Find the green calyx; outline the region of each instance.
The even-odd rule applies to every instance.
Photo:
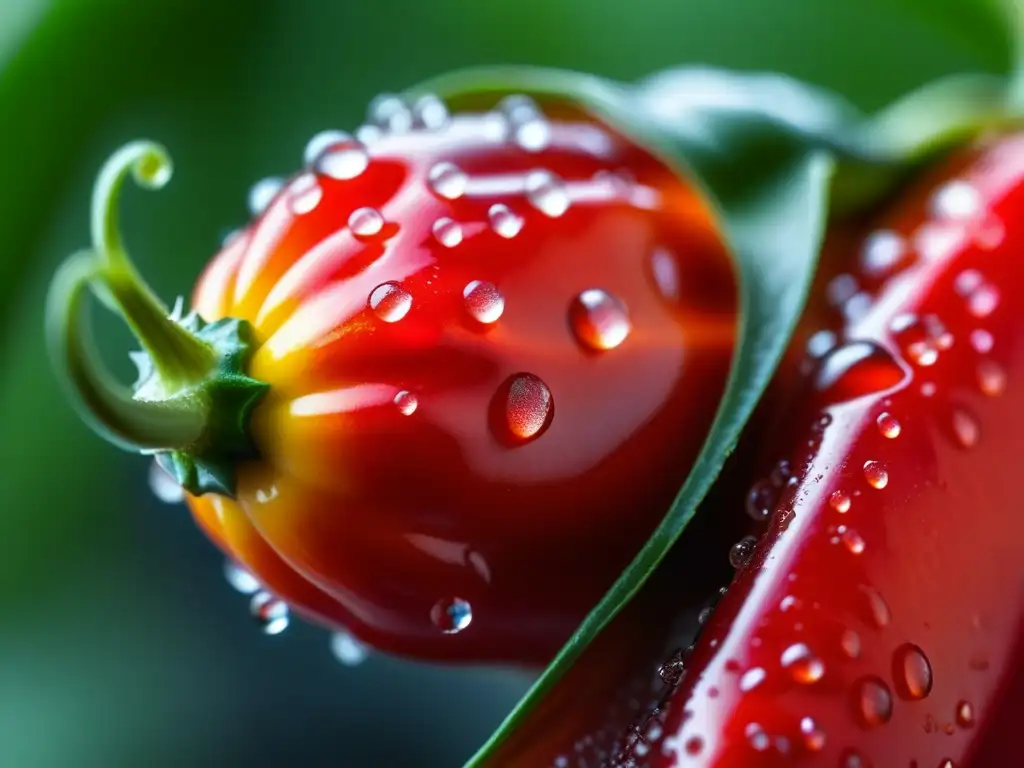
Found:
[[[269,387],[244,373],[256,345],[253,330],[246,321],[228,318],[208,324],[194,312],[182,319],[179,311],[170,313],[141,278],[128,256],[118,230],[116,205],[120,189],[130,172],[140,186],[157,190],[171,178],[171,162],[164,148],[150,142],[133,142],[112,155],[100,173],[94,189],[92,217],[93,248],[70,257],[58,271],[50,287],[47,309],[47,331],[52,360],[83,418],[105,439],[127,450],[156,456],[159,463],[191,494],[215,493],[234,495],[236,463],[258,456],[247,429],[252,411]],[[87,288],[128,324],[144,350],[131,354],[141,374],[133,389],[116,382],[96,354],[84,305]]]

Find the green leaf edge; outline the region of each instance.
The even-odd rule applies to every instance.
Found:
[[[750,103],[727,120],[743,112],[760,133],[752,134],[755,152],[759,138],[781,139],[789,147],[746,190],[725,191],[732,200],[721,200],[714,178],[714,163],[702,169],[701,154],[713,155],[722,147],[696,148],[685,135],[674,137],[671,121],[642,116],[635,97],[644,86],[631,87],[588,74],[538,67],[500,66],[465,69],[426,81],[406,92],[410,98],[434,92],[457,106],[460,97],[525,93],[575,104],[642,145],[700,188],[721,222],[725,240],[736,263],[740,286],[740,321],[739,338],[726,387],[705,444],[670,509],[643,547],[493,734],[467,762],[465,768],[483,767],[596,637],[633,598],[691,520],[717,478],[785,353],[807,301],[830,212],[852,213],[889,192],[917,165],[988,127],[1011,124],[1007,79],[990,75],[955,75],[922,87],[868,119],[833,94],[779,75],[743,74],[700,68],[704,72],[742,86],[766,77],[792,85],[808,98],[827,101],[836,119],[807,127],[782,117],[767,104]],[[756,186],[764,193],[797,174],[804,176],[816,207],[808,212],[808,255],[787,297],[789,304],[774,325],[750,314],[760,295],[752,285],[750,273],[780,277],[778,271],[758,269],[756,258],[736,243]],[[768,293],[777,311],[782,297]]]

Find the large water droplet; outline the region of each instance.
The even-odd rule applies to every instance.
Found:
[[[855,711],[862,725],[869,727],[877,726],[887,723],[891,717],[893,704],[891,692],[883,680],[875,676],[868,676],[861,679],[857,684],[855,690]]]
[[[468,183],[468,175],[451,162],[444,161],[436,164],[431,168],[428,174],[428,185],[433,192],[440,197],[449,200],[459,199],[465,193]]]
[[[304,173],[297,177],[290,185],[288,189],[288,196],[289,208],[294,215],[302,215],[312,212],[320,202],[323,196],[323,192],[314,173]]]
[[[897,265],[907,252],[907,244],[903,237],[891,230],[879,230],[869,235],[865,241],[860,256],[861,269],[868,275],[874,277],[879,277],[888,273]]]
[[[930,693],[933,682],[932,668],[927,657],[920,647],[911,643],[905,643],[895,650],[893,657],[893,680],[897,694],[902,698],[909,700],[917,700],[925,698]]]
[[[561,216],[568,210],[570,203],[569,197],[561,180],[551,172],[545,171],[533,171],[527,177],[525,186],[527,199],[539,211],[549,217],[556,218]]]
[[[348,632],[343,630],[331,634],[330,645],[332,654],[343,666],[354,667],[360,665],[367,659],[371,651],[370,647]]]
[[[227,559],[224,563],[224,576],[229,585],[236,591],[242,594],[251,595],[260,590],[261,584],[251,572],[231,559]]]
[[[882,462],[874,460],[868,460],[863,466],[863,470],[865,478],[870,486],[879,490],[883,489],[888,485],[889,477],[886,467]]]
[[[469,626],[473,618],[472,609],[468,601],[458,597],[441,599],[431,609],[431,620],[444,634],[454,634],[460,632]]]
[[[503,238],[510,239],[516,236],[522,229],[524,221],[523,218],[514,213],[508,206],[500,203],[496,203],[489,208],[488,215],[490,225],[493,231]]]
[[[574,298],[569,307],[569,325],[580,343],[594,350],[608,350],[619,346],[628,336],[631,326],[625,305],[617,298],[601,289],[589,289],[582,292]]]
[[[489,324],[496,322],[502,315],[505,305],[504,298],[493,283],[478,280],[474,280],[467,284],[463,291],[464,302],[467,312],[480,323]]]
[[[395,395],[394,402],[400,413],[406,416],[411,416],[418,409],[418,399],[415,394],[406,390],[402,390]]]
[[[185,493],[181,485],[155,460],[150,463],[149,474],[149,488],[158,500],[167,504],[176,504],[184,501]]]
[[[340,181],[350,180],[359,176],[368,168],[370,160],[369,154],[363,143],[353,138],[346,136],[345,140],[325,146],[312,163],[317,172],[329,178]]]
[[[803,684],[811,684],[820,680],[825,672],[825,666],[822,660],[814,654],[805,643],[795,643],[784,650],[780,659],[783,668],[788,670],[794,680]]]
[[[450,116],[445,104],[436,94],[425,94],[416,100],[412,108],[413,122],[428,130],[437,130],[443,127],[448,123]]]
[[[461,225],[452,219],[447,217],[443,217],[436,220],[432,226],[432,233],[437,242],[448,248],[453,248],[460,244],[463,240],[463,231]]]
[[[842,490],[836,490],[831,495],[829,499],[830,506],[837,512],[844,514],[850,510],[852,502],[848,493]]]
[[[814,379],[814,386],[832,401],[837,402],[870,394],[894,387],[904,380],[905,372],[890,353],[874,343],[861,341],[844,344],[835,348],[820,360]]]
[[[382,230],[385,222],[383,216],[377,209],[370,207],[362,207],[353,211],[348,218],[348,226],[354,235],[361,238],[370,238],[379,234]]]
[[[247,198],[248,209],[252,215],[257,216],[263,213],[282,189],[284,184],[282,179],[274,177],[262,179],[254,184],[249,190]]]
[[[826,736],[824,731],[817,724],[813,718],[804,716],[800,722],[800,729],[803,739],[804,746],[808,751],[815,752],[819,751],[824,748],[826,741]]]
[[[496,411],[501,424],[501,429],[515,440],[528,440],[536,438],[546,429],[552,420],[554,403],[552,395],[546,384],[537,376],[527,373],[521,373],[510,377],[498,391],[495,399]]]
[[[411,294],[395,282],[388,282],[374,288],[369,297],[369,306],[380,319],[389,323],[397,322],[406,316],[412,305],[412,298]]]
[[[731,548],[729,554],[729,561],[733,568],[738,569],[742,568],[748,564],[753,554],[757,544],[757,539],[753,536],[746,536],[735,543]]]
[[[884,437],[891,439],[895,439],[901,434],[902,428],[900,422],[891,414],[887,412],[883,412],[878,417],[876,421],[879,431]]]
[[[250,611],[252,616],[266,635],[276,635],[282,633],[289,625],[289,610],[286,603],[268,592],[260,590],[254,594],[250,603]]]

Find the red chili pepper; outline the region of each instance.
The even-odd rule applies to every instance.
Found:
[[[1024,135],[1017,134],[957,153],[885,210],[851,253],[840,234],[823,257],[827,269],[804,327],[810,336],[806,375],[772,428],[749,436],[761,442],[765,481],[753,485],[748,508],[755,517],[771,514],[766,532],[758,525],[732,552],[739,570],[679,671],[683,677],[644,739],[634,740],[629,764],[647,766],[833,766],[861,768],[1012,765],[1017,758],[1011,713],[1023,707],[1024,534],[1019,473],[1024,440],[1024,229]],[[773,484],[768,473],[782,460],[793,474]]]
[[[161,454],[165,465],[190,492],[188,502],[205,533],[264,586],[253,608],[272,625],[289,605],[314,621],[346,629],[377,648],[424,658],[547,661],[633,556],[668,507],[704,440],[727,376],[735,330],[735,288],[731,266],[702,201],[666,165],[601,125],[566,112],[547,119],[529,99],[510,98],[491,111],[450,117],[438,99],[426,98],[410,109],[393,97],[375,105],[376,124],[354,137],[323,133],[307,149],[307,167],[279,186],[263,183],[253,192],[258,218],[229,241],[201,278],[193,298],[196,316],[170,321],[124,257],[108,206],[128,168],[157,184],[166,173],[166,159],[148,145],[133,146],[112,161],[98,187],[96,254],[72,263],[56,286],[54,305],[74,310],[87,280],[128,319],[150,353],[136,397],[114,396],[83,355],[74,323],[55,326],[56,347],[90,416],[124,444]]]

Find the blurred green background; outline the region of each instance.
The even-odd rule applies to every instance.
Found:
[[[90,435],[61,399],[42,344],[42,307],[47,281],[61,258],[88,242],[88,202],[92,178],[107,155],[126,140],[146,136],[165,142],[176,160],[176,179],[158,195],[129,192],[124,199],[124,234],[141,269],[166,300],[184,293],[225,232],[245,221],[245,192],[255,179],[296,169],[306,139],[323,128],[355,128],[371,98],[456,67],[486,63],[531,63],[579,69],[628,80],[685,61],[786,72],[831,87],[870,110],[932,77],[964,69],[1004,70],[1004,47],[977,42],[999,36],[969,0],[930,0],[944,12],[927,24],[902,0],[366,0],[3,0],[0,4],[0,345],[0,693],[0,767],[13,768],[210,765],[456,766],[468,757],[524,691],[526,677],[494,670],[453,670],[376,657],[353,669],[333,661],[324,631],[294,624],[282,637],[264,637],[249,619],[246,600],[225,585],[219,556],[193,527],[183,507],[162,505],[149,494],[146,461],[120,453]],[[129,337],[114,321],[102,316],[98,326],[109,358],[127,379]]]

